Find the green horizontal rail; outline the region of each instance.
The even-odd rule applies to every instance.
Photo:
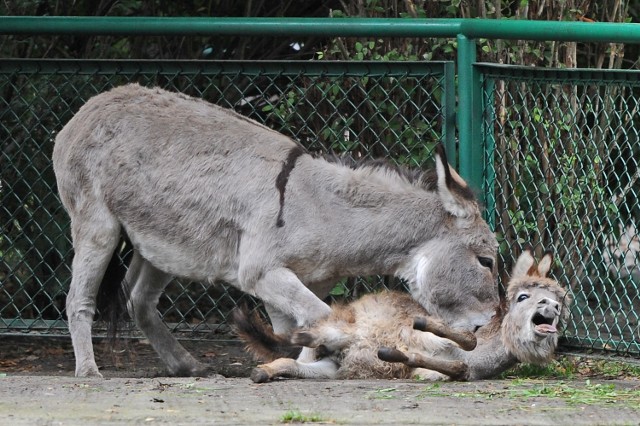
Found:
[[[26,74],[47,73],[84,75],[108,74],[106,75],[143,73],[172,74],[195,74],[204,72],[235,75],[240,74],[272,74],[297,76],[307,74],[330,76],[354,75],[359,76],[384,76],[388,75],[408,77],[420,77],[426,74],[445,75],[449,62],[443,61],[418,62],[396,61],[387,61],[373,62],[367,61],[355,62],[302,61],[296,60],[279,62],[242,60],[217,62],[204,60],[165,60],[161,62],[154,60],[141,60],[131,59],[121,60],[106,59],[77,61],[72,59],[7,58],[0,61],[0,75],[17,73]]]
[[[584,83],[602,83],[603,79],[609,82],[615,82],[636,83],[640,82],[640,70],[620,69],[596,69],[574,68],[538,68],[532,69],[532,67],[497,64],[491,63],[476,62],[474,65],[482,73],[485,78],[490,77],[503,77],[550,82],[556,82],[560,80],[578,80]]]
[[[640,43],[640,24],[628,23],[531,21],[527,20],[449,19],[357,18],[244,18],[130,17],[5,16],[0,18],[0,34],[29,35],[78,35],[181,35],[185,36],[204,35],[279,36],[349,36],[372,37],[455,37],[459,34],[471,39],[477,38],[607,42],[630,43]]]

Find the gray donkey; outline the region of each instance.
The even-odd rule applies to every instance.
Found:
[[[246,310],[234,310],[234,329],[247,344],[247,349],[260,359],[271,359],[280,355],[295,355],[302,345],[319,349],[317,359],[311,362],[301,362],[286,356],[255,368],[250,377],[256,382],[262,382],[278,377],[311,378],[406,378],[417,377],[428,380],[452,379],[457,380],[478,380],[494,377],[519,362],[542,364],[552,359],[558,340],[557,328],[560,319],[568,313],[569,296],[557,282],[546,277],[551,265],[551,254],[545,254],[536,269],[532,254],[526,250],[518,259],[507,289],[507,294],[491,322],[473,333],[452,329],[433,318],[427,319],[428,312],[406,294],[395,292],[384,292],[368,295],[347,305],[334,307],[332,314],[309,329],[296,331],[290,336],[275,335],[256,315],[250,318]]]
[[[76,361],[75,376],[101,376],[94,359],[91,332],[98,291],[106,268],[124,230],[135,249],[124,281],[129,283],[127,309],[173,375],[203,375],[208,371],[185,350],[162,323],[155,306],[173,275],[205,282],[223,281],[263,300],[275,330],[281,334],[295,327],[306,327],[329,315],[332,310],[322,301],[338,278],[361,275],[394,275],[407,280],[412,297],[451,326],[472,330],[489,322],[498,298],[495,276],[496,238],[481,217],[478,205],[466,183],[448,166],[443,147],[436,148],[436,172],[410,172],[377,162],[359,167],[314,157],[289,138],[232,111],[183,95],[133,84],[119,87],[91,98],[58,134],[52,156],[60,197],[70,217],[74,252],[71,283],[67,300],[67,313]],[[313,356],[309,350],[301,358]]]

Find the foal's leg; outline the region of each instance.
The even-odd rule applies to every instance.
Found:
[[[288,358],[279,358],[267,364],[260,365],[254,368],[250,377],[256,383],[262,383],[277,377],[284,377],[306,379],[332,379],[336,378],[338,367],[335,362],[327,358],[309,363],[304,363]]]
[[[84,216],[80,217],[72,217],[71,227],[74,251],[72,266],[72,278],[66,302],[66,313],[76,361],[75,376],[80,377],[102,377],[98,370],[95,360],[91,336],[92,323],[96,308],[96,298],[100,284],[119,239],[120,227],[118,223],[106,209],[102,210],[97,206],[83,210]]]
[[[353,344],[355,339],[355,334],[347,324],[336,323],[334,324],[324,324],[313,328],[309,330],[304,330],[296,332],[292,337],[291,341],[295,344],[307,347],[315,348],[322,346],[330,352],[335,352],[343,349]]]
[[[171,280],[172,276],[156,268],[135,251],[126,278],[132,287],[128,305],[129,313],[135,320],[137,326],[145,335],[168,369],[169,374],[179,376],[202,376],[207,374],[207,367],[196,360],[177,340],[170,332],[160,318],[156,309],[160,297],[166,286]]]

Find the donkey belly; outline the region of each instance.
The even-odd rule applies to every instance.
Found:
[[[216,234],[210,236],[204,241],[199,241],[192,236],[186,235],[180,239],[171,238],[156,232],[151,233],[134,229],[125,224],[125,228],[130,239],[142,256],[157,268],[171,275],[202,281],[212,282],[222,280],[233,285],[237,285],[237,249],[239,241],[239,232],[231,228],[218,229]]]

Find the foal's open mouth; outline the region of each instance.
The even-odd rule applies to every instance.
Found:
[[[557,333],[557,330],[554,324],[555,317],[548,318],[543,315],[539,313],[537,313],[533,316],[532,321],[534,325],[534,329],[537,334],[544,336],[551,334]]]

